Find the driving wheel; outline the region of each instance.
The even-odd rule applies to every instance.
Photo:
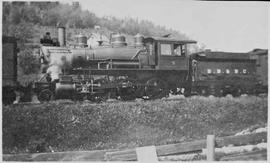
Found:
[[[167,84],[164,80],[157,78],[153,78],[151,79],[146,82],[145,91],[145,95],[148,96],[149,99],[156,99],[160,98],[165,97],[169,94],[169,92],[167,88]]]

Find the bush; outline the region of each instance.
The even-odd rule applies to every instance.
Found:
[[[215,98],[193,97],[174,101],[166,101],[162,100],[139,102],[124,102],[99,104],[81,103],[65,103],[58,101],[36,105],[13,105],[3,107],[3,149],[4,153],[30,152],[41,152],[48,151],[49,145],[56,151],[79,150],[109,149],[114,148],[129,148],[137,146],[156,145],[205,138],[207,134],[214,134],[217,136],[222,136],[235,133],[252,125],[267,123],[267,98],[249,97],[233,98]]]

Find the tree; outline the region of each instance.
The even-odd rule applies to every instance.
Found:
[[[37,57],[33,55],[33,49],[28,48],[24,48],[26,49],[20,51],[18,61],[19,69],[21,69],[24,74],[29,75],[27,74],[37,73],[39,70],[39,61]]]
[[[31,42],[32,39],[35,32],[34,25],[32,23],[28,23],[24,21],[23,21],[18,24],[19,25],[10,24],[8,28],[8,33],[6,33],[7,35],[16,37],[18,40],[18,44],[20,49],[23,49],[25,44]]]

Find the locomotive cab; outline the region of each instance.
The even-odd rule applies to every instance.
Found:
[[[187,40],[179,40],[168,38],[160,37],[162,38],[156,37],[148,37],[144,39],[144,41],[145,45],[148,50],[148,56],[146,57],[148,65],[151,66],[155,66],[155,69],[164,70],[187,70],[188,68],[188,63],[187,44],[197,43],[195,42],[197,41]]]

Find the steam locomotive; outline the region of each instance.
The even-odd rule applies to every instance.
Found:
[[[65,28],[61,26],[58,30],[58,35],[59,43],[42,44],[41,53],[43,72],[47,71],[53,67],[58,67],[57,72],[50,72],[46,74],[56,75],[57,79],[42,81],[35,83],[39,101],[47,101],[56,98],[86,99],[94,101],[104,100],[110,98],[119,98],[123,100],[132,100],[136,98],[140,98],[153,99],[165,97],[170,94],[183,94],[187,96],[193,94],[223,96],[230,93],[236,96],[244,93],[251,94],[256,94],[262,92],[261,85],[256,73],[256,60],[251,58],[249,53],[237,53],[215,52],[208,51],[199,53],[189,54],[187,49],[189,44],[195,44],[197,41],[189,40],[180,40],[164,37],[144,37],[141,35],[134,36],[134,45],[127,45],[126,41],[124,36],[120,34],[112,35],[111,44],[102,46],[102,40],[98,41],[99,46],[95,48],[90,48],[86,46],[86,36],[80,35],[77,39],[77,46],[70,48],[66,47],[65,35]]]
[[[244,93],[249,94],[267,93],[267,86],[264,86],[259,76],[268,74],[258,74],[258,59],[254,58],[251,53],[234,53],[206,51],[190,54],[188,48],[190,44],[195,44],[197,41],[189,40],[181,40],[165,37],[145,37],[139,34],[134,37],[134,43],[131,45],[127,45],[125,37],[120,34],[111,35],[110,44],[105,45],[101,39],[97,41],[99,46],[93,48],[87,47],[86,42],[87,38],[81,34],[76,37],[77,43],[72,47],[66,45],[66,32],[64,27],[58,27],[58,39],[51,39],[48,34],[41,39],[40,58],[42,71],[45,75],[40,80],[34,83],[34,89],[37,96],[40,101],[47,101],[55,99],[66,98],[77,100],[87,99],[93,101],[102,101],[111,98],[115,98],[123,100],[132,100],[136,98],[154,99],[166,97],[170,94],[181,94],[188,96],[193,94],[223,96],[227,94],[238,96]]]

